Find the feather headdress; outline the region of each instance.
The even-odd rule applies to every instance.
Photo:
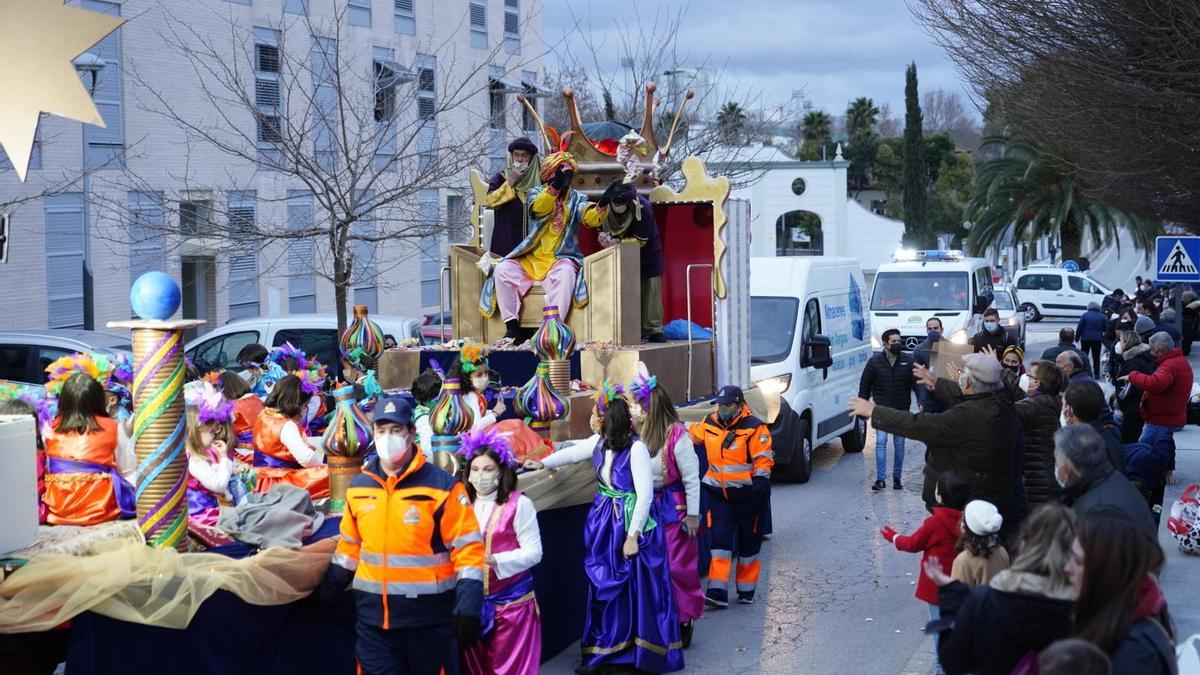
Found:
[[[489,350],[485,345],[472,341],[467,341],[461,349],[459,357],[462,371],[467,374],[471,374],[482,366],[486,369]]]
[[[460,446],[457,451],[468,463],[485,448],[491,448],[505,465],[515,468],[518,462],[512,450],[508,435],[501,431],[494,425],[483,429],[468,431],[461,436]]]
[[[597,412],[602,416],[606,413],[608,404],[618,399],[624,398],[626,392],[620,383],[614,383],[606,379],[600,388],[596,390],[595,395]]]
[[[109,376],[113,369],[112,365],[104,355],[93,355],[89,353],[79,353],[59,358],[46,367],[45,371],[48,375],[46,388],[50,395],[57,397],[68,379],[77,373],[82,373],[95,380],[107,388]]]
[[[630,385],[630,391],[638,402],[644,408],[648,408],[650,404],[652,392],[657,386],[657,377],[650,375],[644,363],[639,361],[637,368],[637,373]]]
[[[234,416],[233,412],[234,406],[233,402],[226,400],[222,394],[209,382],[204,380],[198,380],[186,384],[184,388],[184,396],[185,404],[196,409],[200,423],[224,423],[231,422]]]

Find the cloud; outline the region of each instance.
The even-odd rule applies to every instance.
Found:
[[[681,64],[690,65],[706,62],[724,70],[724,78],[737,81],[739,88],[753,87],[762,91],[766,102],[773,104],[787,103],[795,89],[801,89],[815,107],[840,115],[849,100],[863,95],[891,105],[893,111],[903,111],[904,71],[908,63],[917,62],[921,91],[941,88],[966,94],[953,65],[921,27],[915,23],[903,0],[694,0],[686,5],[686,17],[677,39]],[[575,19],[599,41],[608,46],[617,45],[614,20],[631,21],[637,12],[647,21],[656,12],[669,14],[680,7],[680,3],[662,3],[656,11],[635,0],[542,0],[546,38],[553,39],[572,29]],[[614,54],[610,60],[615,69],[618,56]]]

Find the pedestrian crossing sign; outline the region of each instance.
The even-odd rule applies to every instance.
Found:
[[[1200,282],[1200,237],[1190,236],[1168,236],[1157,238],[1157,281],[1164,282]]]

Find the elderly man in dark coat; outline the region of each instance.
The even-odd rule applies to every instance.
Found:
[[[497,172],[489,182],[486,203],[494,212],[494,222],[489,250],[495,257],[504,258],[526,237],[528,220],[527,199],[529,191],[541,185],[540,160],[537,147],[529,138],[521,137],[512,141],[508,146],[509,157],[504,171]]]
[[[1012,496],[1013,457],[1020,429],[1012,398],[1002,379],[1001,366],[994,357],[982,353],[963,356],[963,369],[956,383],[944,378],[936,378],[927,370],[917,365],[913,370],[918,379],[933,386],[935,395],[953,406],[943,413],[916,413],[883,407],[857,397],[851,399],[848,409],[854,414],[871,419],[876,429],[924,442],[927,446],[923,498],[930,511],[936,504],[935,489],[938,476],[944,471],[955,470],[963,472],[971,482],[972,499],[982,499],[993,503],[1003,514],[1007,514]]]
[[[659,230],[654,217],[652,205],[647,198],[637,194],[635,186],[616,178],[608,187],[598,201],[598,206],[604,211],[599,224],[601,245],[608,246],[621,242],[631,242],[640,245],[641,309],[642,334],[644,338],[655,343],[667,342],[663,330],[663,308],[661,286],[661,278],[664,272],[664,259]]]

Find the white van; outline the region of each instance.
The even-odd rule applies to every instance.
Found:
[[[327,367],[331,376],[340,377],[341,371],[338,342],[337,322],[335,314],[296,314],[282,316],[258,317],[235,320],[208,332],[187,344],[185,354],[201,372],[237,367],[236,356],[245,345],[257,343],[269,348],[289,342],[309,355],[315,357]],[[379,324],[385,335],[392,335],[399,342],[411,337],[419,337],[420,320],[408,317],[370,314],[370,319]]]
[[[1111,290],[1086,273],[1069,271],[1054,265],[1041,264],[1030,266],[1016,273],[1013,285],[1016,291],[1018,301],[1027,321],[1039,321],[1043,316],[1062,317],[1077,319],[1086,311],[1090,302],[1102,303],[1105,296],[1111,294]]]
[[[871,356],[869,316],[865,310],[866,288],[861,265],[856,259],[832,257],[775,257],[751,259],[751,378],[767,398],[780,397],[779,410],[770,426],[772,436],[777,477],[794,482],[808,482],[812,468],[812,449],[840,436],[846,452],[860,452],[865,442],[866,424],[846,411],[848,400],[857,394],[862,369]]]
[[[941,320],[945,338],[956,344],[965,344],[979,330],[982,312],[991,304],[994,296],[991,263],[984,259],[967,257],[960,251],[914,251],[905,249],[894,254],[892,262],[880,266],[875,277],[870,306],[872,334],[871,343],[874,350],[881,347],[880,336],[884,331],[894,328],[900,331],[904,351],[911,351],[927,337],[926,321],[935,317]]]

